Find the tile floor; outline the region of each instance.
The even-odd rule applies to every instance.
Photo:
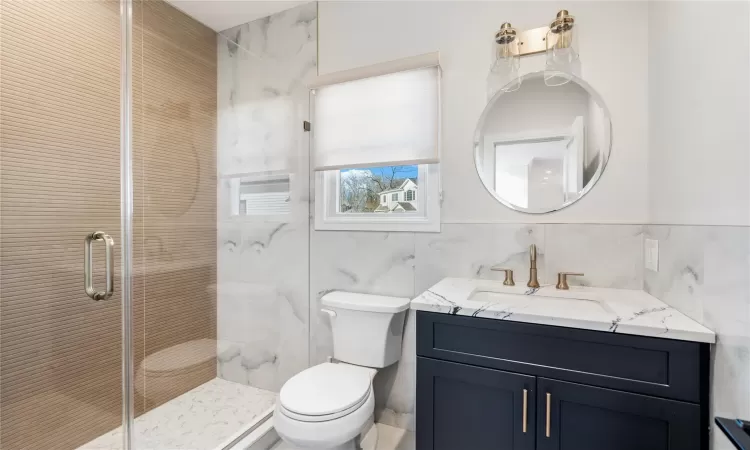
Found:
[[[368,448],[363,448],[363,450],[416,450],[414,433],[408,431],[383,424],[377,423],[378,438],[376,447],[374,449]],[[290,448],[283,442],[275,445],[271,450],[287,450]]]
[[[184,449],[197,450],[212,450],[221,445],[234,435],[257,419],[269,408],[274,405],[276,397],[275,393],[216,378],[140,416],[135,419],[135,448],[142,450]],[[79,450],[118,450],[122,448],[122,432],[118,428],[80,447]]]

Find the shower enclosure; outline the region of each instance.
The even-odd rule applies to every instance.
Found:
[[[226,449],[269,417],[279,388],[287,379],[309,365],[309,188],[308,139],[301,125],[308,117],[308,94],[301,81],[316,65],[316,7],[313,3],[218,34],[163,0],[2,0],[0,4],[0,443],[1,449]]]

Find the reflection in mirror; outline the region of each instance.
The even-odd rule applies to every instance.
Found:
[[[500,202],[515,210],[532,213],[542,213],[554,211],[570,205],[584,195],[598,180],[606,164],[610,152],[611,128],[609,115],[601,99],[587,84],[576,78],[571,82],[561,86],[546,86],[542,72],[525,75],[520,90],[509,92],[500,92],[490,101],[480,119],[475,138],[475,160],[478,172],[485,186]]]

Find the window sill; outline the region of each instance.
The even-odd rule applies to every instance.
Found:
[[[316,216],[315,225],[315,230],[324,231],[378,231],[401,232],[440,232],[440,222],[432,222],[425,220],[407,220],[403,219],[389,220],[384,219],[374,220],[363,220],[345,219],[337,220],[333,219],[325,220],[319,220]]]

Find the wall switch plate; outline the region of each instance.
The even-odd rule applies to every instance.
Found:
[[[644,244],[644,258],[645,268],[654,272],[658,272],[659,260],[659,241],[652,239],[645,239]]]

